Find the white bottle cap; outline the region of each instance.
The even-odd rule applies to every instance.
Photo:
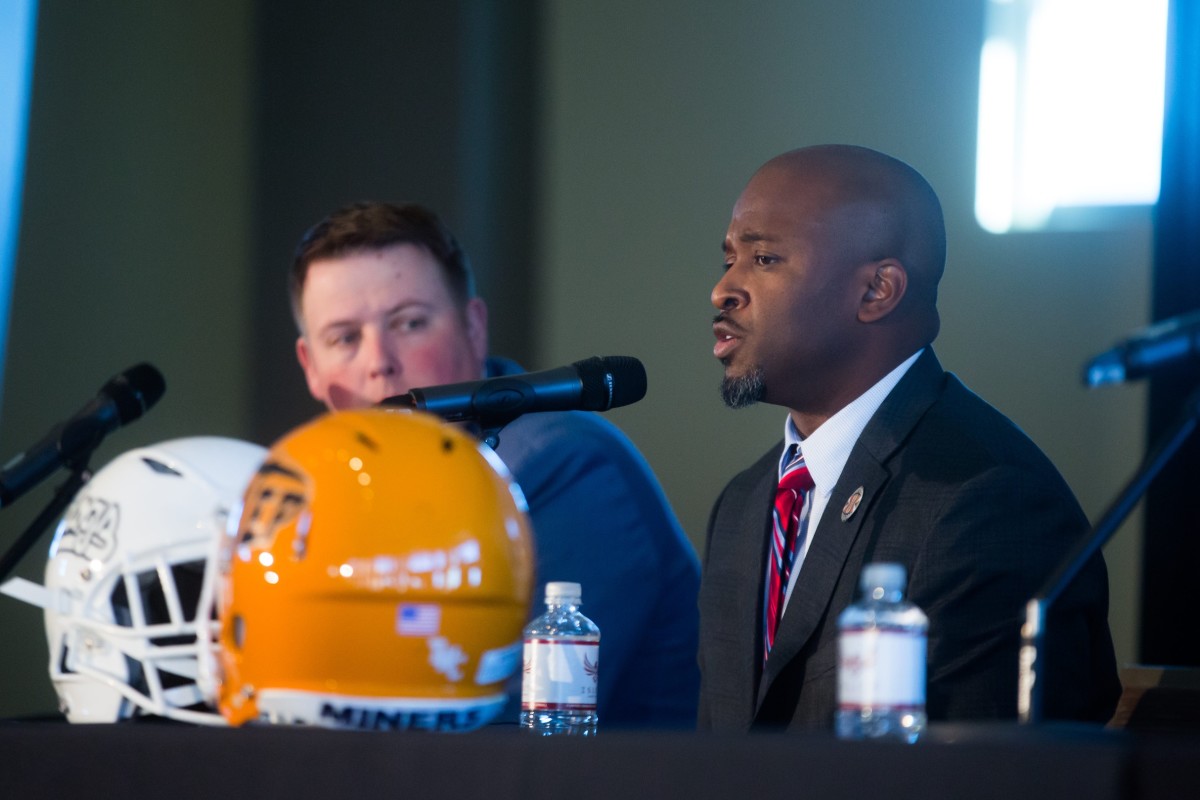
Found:
[[[879,586],[888,592],[898,591],[903,592],[906,582],[906,571],[904,565],[893,563],[871,563],[864,567],[860,580],[860,587],[865,593]]]
[[[573,600],[577,605],[581,600],[581,584],[574,582],[547,582],[545,589],[545,598],[544,602],[549,603],[556,600],[560,602]]]

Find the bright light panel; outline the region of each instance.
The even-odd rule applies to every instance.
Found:
[[[37,0],[0,0],[0,390],[3,385],[2,381],[17,239],[24,172],[25,150]]]
[[[1049,226],[1057,209],[1156,203],[1159,193],[1167,15],[1167,0],[989,0],[988,33],[981,54],[979,128],[977,158],[976,217],[984,228],[997,234],[1013,229],[1036,229]]]

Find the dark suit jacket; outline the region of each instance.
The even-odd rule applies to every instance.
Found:
[[[711,513],[700,598],[701,728],[742,731],[753,727],[832,728],[836,703],[837,615],[856,598],[861,567],[872,561],[899,562],[910,576],[906,596],[928,614],[927,711],[930,720],[1016,717],[1019,643],[1025,605],[1090,526],[1069,488],[1043,453],[1012,423],[944,371],[928,348],[883,402],[855,445],[813,536],[765,669],[762,665],[762,601],[770,518],[781,444],[728,483]],[[1098,555],[1052,605],[1045,634],[1045,717],[1107,721],[1121,692],[1107,620],[1107,573]],[[859,486],[864,491],[860,507],[843,522],[842,505]]]

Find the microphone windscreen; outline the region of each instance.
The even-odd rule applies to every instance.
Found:
[[[141,363],[112,378],[102,389],[101,393],[111,398],[116,407],[120,423],[122,425],[138,418],[161,398],[165,391],[165,380],[159,370],[147,363]]]
[[[646,371],[638,359],[626,356],[605,357],[593,357],[573,364],[582,381],[582,406],[588,410],[602,411],[631,404],[640,400],[645,396],[647,385]]]

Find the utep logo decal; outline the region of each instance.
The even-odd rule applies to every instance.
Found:
[[[106,561],[116,552],[120,513],[119,505],[106,499],[86,494],[72,505],[63,521],[63,527],[57,545],[57,553],[72,553],[90,561],[95,560]]]
[[[308,503],[308,489],[300,471],[288,468],[276,461],[269,461],[260,468],[247,488],[245,504],[239,526],[237,542],[238,547],[247,546],[253,549],[270,549],[280,529],[293,521]]]

